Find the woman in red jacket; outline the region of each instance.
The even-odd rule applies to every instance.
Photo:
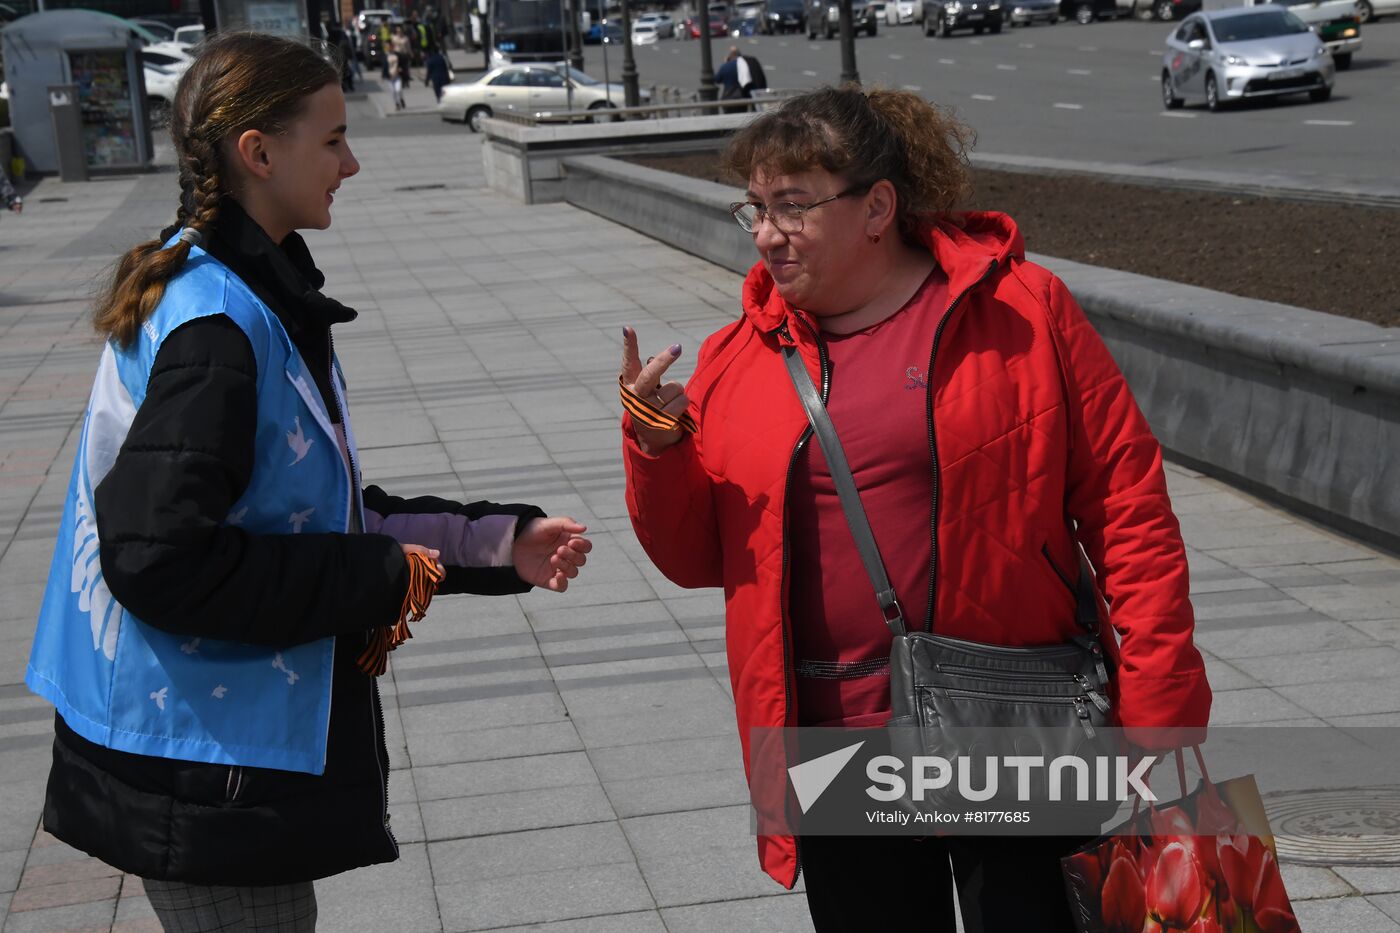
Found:
[[[735,137],[726,158],[737,176],[748,179],[747,200],[733,211],[760,254],[743,287],[743,315],[705,341],[689,385],[663,381],[682,348],[673,345],[642,365],[635,332],[625,328],[622,384],[670,415],[694,418],[695,433],[623,417],[629,510],[639,539],[656,565],[677,585],[725,588],[729,668],[747,766],[751,728],[882,725],[889,716],[889,635],[858,558],[827,467],[783,364],[779,347],[795,344],[826,400],[906,619],[943,634],[986,643],[1018,646],[1063,643],[1076,633],[1073,578],[1081,545],[1094,566],[1118,639],[1108,638],[1119,721],[1129,727],[1203,727],[1211,704],[1202,661],[1194,646],[1184,546],[1168,500],[1160,449],[1109,353],[1061,281],[1024,258],[1021,236],[1005,214],[951,212],[967,191],[966,128],[912,93],[848,88],[812,91],[757,119]],[[956,884],[968,931],[1073,931],[1057,865],[1064,839],[758,837],[762,868],[787,887],[797,882],[799,845],[810,908],[818,931],[953,930],[952,886]],[[895,897],[889,883],[918,877],[923,887],[918,898]]]

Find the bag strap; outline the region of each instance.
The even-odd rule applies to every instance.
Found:
[[[787,369],[823,452],[845,516],[853,536],[860,558],[873,585],[882,616],[895,637],[906,635],[903,611],[888,577],[839,438],[820,395],[795,347],[783,346],[782,351]]]
[[[781,349],[788,372],[826,459],[831,476],[862,562],[875,590],[877,600],[886,623],[896,637],[906,634],[903,611],[888,577],[839,438],[820,395],[795,346],[785,345]],[[1076,585],[1076,622],[1089,633],[1082,645],[1100,658],[1098,599],[1092,570],[1082,549],[1075,545],[1081,567]],[[1107,684],[1109,677],[1101,659],[1098,663],[1098,672],[1102,683]]]

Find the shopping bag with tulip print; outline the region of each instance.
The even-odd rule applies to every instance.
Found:
[[[1254,777],[1247,776],[1216,783],[1208,777],[1199,749],[1195,751],[1204,778],[1198,790],[1186,795],[1184,760],[1179,750],[1176,756],[1183,799],[1135,813],[1128,823],[1062,860],[1069,903],[1081,933],[1301,933],[1277,864],[1275,844]]]

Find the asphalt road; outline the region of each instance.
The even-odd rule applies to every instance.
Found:
[[[1349,71],[1339,73],[1332,101],[1314,105],[1304,96],[1244,106],[1218,115],[1195,107],[1169,113],[1161,105],[1158,83],[1165,37],[1174,24],[1126,20],[1082,26],[1072,23],[1005,30],[996,36],[959,33],[948,39],[924,38],[920,26],[882,27],[877,36],[856,39],[857,64],[862,81],[912,89],[939,103],[957,107],[978,133],[977,152],[1214,171],[1289,174],[1319,185],[1373,184],[1400,189],[1400,17],[1364,26],[1365,45]],[[804,36],[761,37],[712,40],[716,66],[733,43],[759,58],[773,88],[802,88],[837,82],[841,71],[838,42],[807,41]],[[641,84],[693,89],[699,85],[699,43],[665,40],[635,50]],[[585,69],[603,77],[602,47],[587,47]],[[620,48],[608,53],[612,80],[621,72]]]

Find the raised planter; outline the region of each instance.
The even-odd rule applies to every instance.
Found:
[[[594,124],[544,124],[532,126],[499,119],[483,120],[483,164],[488,186],[530,204],[563,200],[562,159],[574,156],[605,153],[614,155],[641,152],[691,151],[708,148],[719,149],[736,128],[752,119],[752,114],[721,114],[713,115],[610,122]]]
[[[1031,256],[1066,281],[1117,359],[1160,441],[1175,458],[1231,480],[1342,529],[1393,549],[1400,549],[1400,330],[1307,310],[1043,256]],[[756,259],[751,241],[729,217],[728,204],[741,198],[739,190],[594,155],[562,159],[564,200],[739,273],[747,272]]]

